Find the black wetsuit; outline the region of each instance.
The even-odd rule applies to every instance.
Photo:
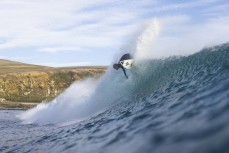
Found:
[[[118,64],[119,67],[122,68],[123,71],[126,77],[127,79],[128,77],[126,73],[125,69],[120,63],[120,61],[131,59],[132,59],[131,55],[128,53],[126,54],[124,54],[121,58]]]

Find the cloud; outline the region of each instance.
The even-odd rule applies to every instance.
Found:
[[[13,57],[7,58],[13,61],[17,61],[30,60],[33,58],[29,56],[28,57],[22,56],[24,57],[18,56],[17,57]]]
[[[78,66],[90,66],[91,64],[92,63],[87,61],[84,61],[80,62],[71,62],[57,63],[52,62],[38,63],[38,65],[48,66],[55,67],[63,67]]]
[[[214,16],[218,16],[229,15],[229,11],[228,13],[229,8],[229,4],[219,4],[221,5],[212,6],[204,10],[203,12],[205,15]]]
[[[205,47],[209,47],[220,44],[229,42],[229,31],[228,27],[229,23],[229,17],[223,17],[211,19],[208,20],[204,23],[190,23],[189,17],[175,16],[173,18],[169,17],[165,18],[160,18],[159,20],[161,27],[161,31],[159,35],[154,40],[150,48],[151,58],[159,58],[177,55],[189,55],[201,50]]]
[[[0,59],[6,59],[6,56],[0,56]]]
[[[156,5],[152,8],[148,8],[152,11],[149,12],[163,12],[170,11],[183,10],[188,9],[195,8],[208,5],[209,4],[213,3],[213,4],[218,1],[220,0],[196,0],[198,1],[183,2],[179,2],[167,3],[166,5],[163,3],[158,3],[158,5]]]
[[[56,53],[62,51],[78,51],[82,52],[83,51],[87,51],[87,50],[82,48],[76,47],[72,46],[74,47],[67,46],[69,47],[52,47],[40,48],[37,50],[43,52]]]
[[[131,26],[124,26],[124,30],[120,28],[120,24],[124,23],[127,24],[136,18],[136,14],[130,13],[123,8],[116,8],[112,6],[110,10],[109,9],[93,11],[82,11],[86,8],[90,7],[92,8],[96,5],[109,5],[109,3],[103,0],[87,1],[84,2],[71,0],[63,1],[58,0],[54,2],[53,0],[43,1],[35,1],[23,0],[19,1],[15,0],[4,1],[0,1],[0,16],[1,20],[0,29],[5,29],[0,31],[0,35],[3,37],[8,38],[5,42],[0,44],[0,49],[5,49],[9,48],[31,46],[35,47],[40,46],[68,45],[80,48],[87,46],[98,48],[99,47],[109,46],[121,37],[124,37],[130,30],[127,29]],[[110,3],[114,2],[116,1],[110,1]]]
[[[160,50],[164,50],[164,42],[170,45],[172,50],[176,50],[176,47],[180,40],[192,41],[195,42],[194,34],[198,35],[202,34],[200,38],[204,35],[213,34],[218,37],[218,42],[222,42],[227,37],[222,33],[228,29],[224,28],[229,24],[224,21],[217,21],[221,18],[226,19],[227,14],[226,12],[228,4],[224,4],[219,0],[200,0],[188,2],[181,2],[177,0],[173,1],[145,0],[129,0],[125,1],[119,0],[83,0],[54,0],[0,0],[0,52],[7,50],[14,50],[22,48],[30,48],[29,52],[37,53],[40,57],[48,55],[44,53],[55,53],[55,55],[67,51],[75,54],[77,52],[85,52],[89,55],[103,50],[103,55],[107,57],[119,50],[120,46],[132,37],[141,24],[149,20],[156,18],[161,22],[162,29],[159,37],[155,40],[158,45],[154,48]],[[191,51],[194,47],[187,43]],[[184,46],[182,50],[188,50],[187,47]],[[11,54],[5,54],[8,58]],[[101,61],[99,55],[97,61]],[[174,40],[174,44],[169,42]],[[214,31],[213,27],[218,29]],[[196,45],[200,47],[205,45]],[[210,38],[206,38],[210,42]],[[220,12],[220,9],[225,10]],[[58,55],[62,56],[63,54]]]

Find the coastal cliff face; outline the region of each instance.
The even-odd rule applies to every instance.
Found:
[[[51,99],[55,97],[72,84],[74,81],[86,78],[87,77],[98,77],[102,75],[104,73],[105,69],[101,68],[102,69],[95,69],[91,68],[93,69],[60,70],[41,72],[38,71],[34,72],[28,72],[12,73],[0,74],[0,99],[1,101],[8,100],[6,101],[28,102],[41,102],[42,100],[46,100]]]

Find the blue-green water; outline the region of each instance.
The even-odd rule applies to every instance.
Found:
[[[229,153],[229,45],[225,44],[216,47],[205,49],[195,54],[185,57],[177,57],[161,60],[148,61],[144,63],[140,63],[136,69],[142,68],[142,65],[148,65],[142,70],[138,70],[125,82],[122,72],[109,72],[100,80],[95,82],[87,80],[73,85],[54,101],[48,104],[42,104],[36,108],[26,111],[0,110],[0,152],[37,152],[110,153],[182,153]],[[82,90],[86,92],[79,92]]]

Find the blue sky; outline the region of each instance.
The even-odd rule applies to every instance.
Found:
[[[195,0],[191,1],[171,0],[80,0],[7,0],[0,0],[0,59],[6,59],[28,63],[51,66],[67,66],[90,65],[109,65],[116,53],[120,51],[120,48],[132,38],[141,25],[150,20],[158,20],[162,25],[159,38],[155,41],[156,43],[154,50],[160,51],[160,55],[165,50],[171,49],[171,54],[175,50],[174,54],[179,54],[181,50],[188,52],[199,49],[208,45],[212,45],[229,41],[229,3],[225,0]],[[183,43],[184,40],[189,43]]]

